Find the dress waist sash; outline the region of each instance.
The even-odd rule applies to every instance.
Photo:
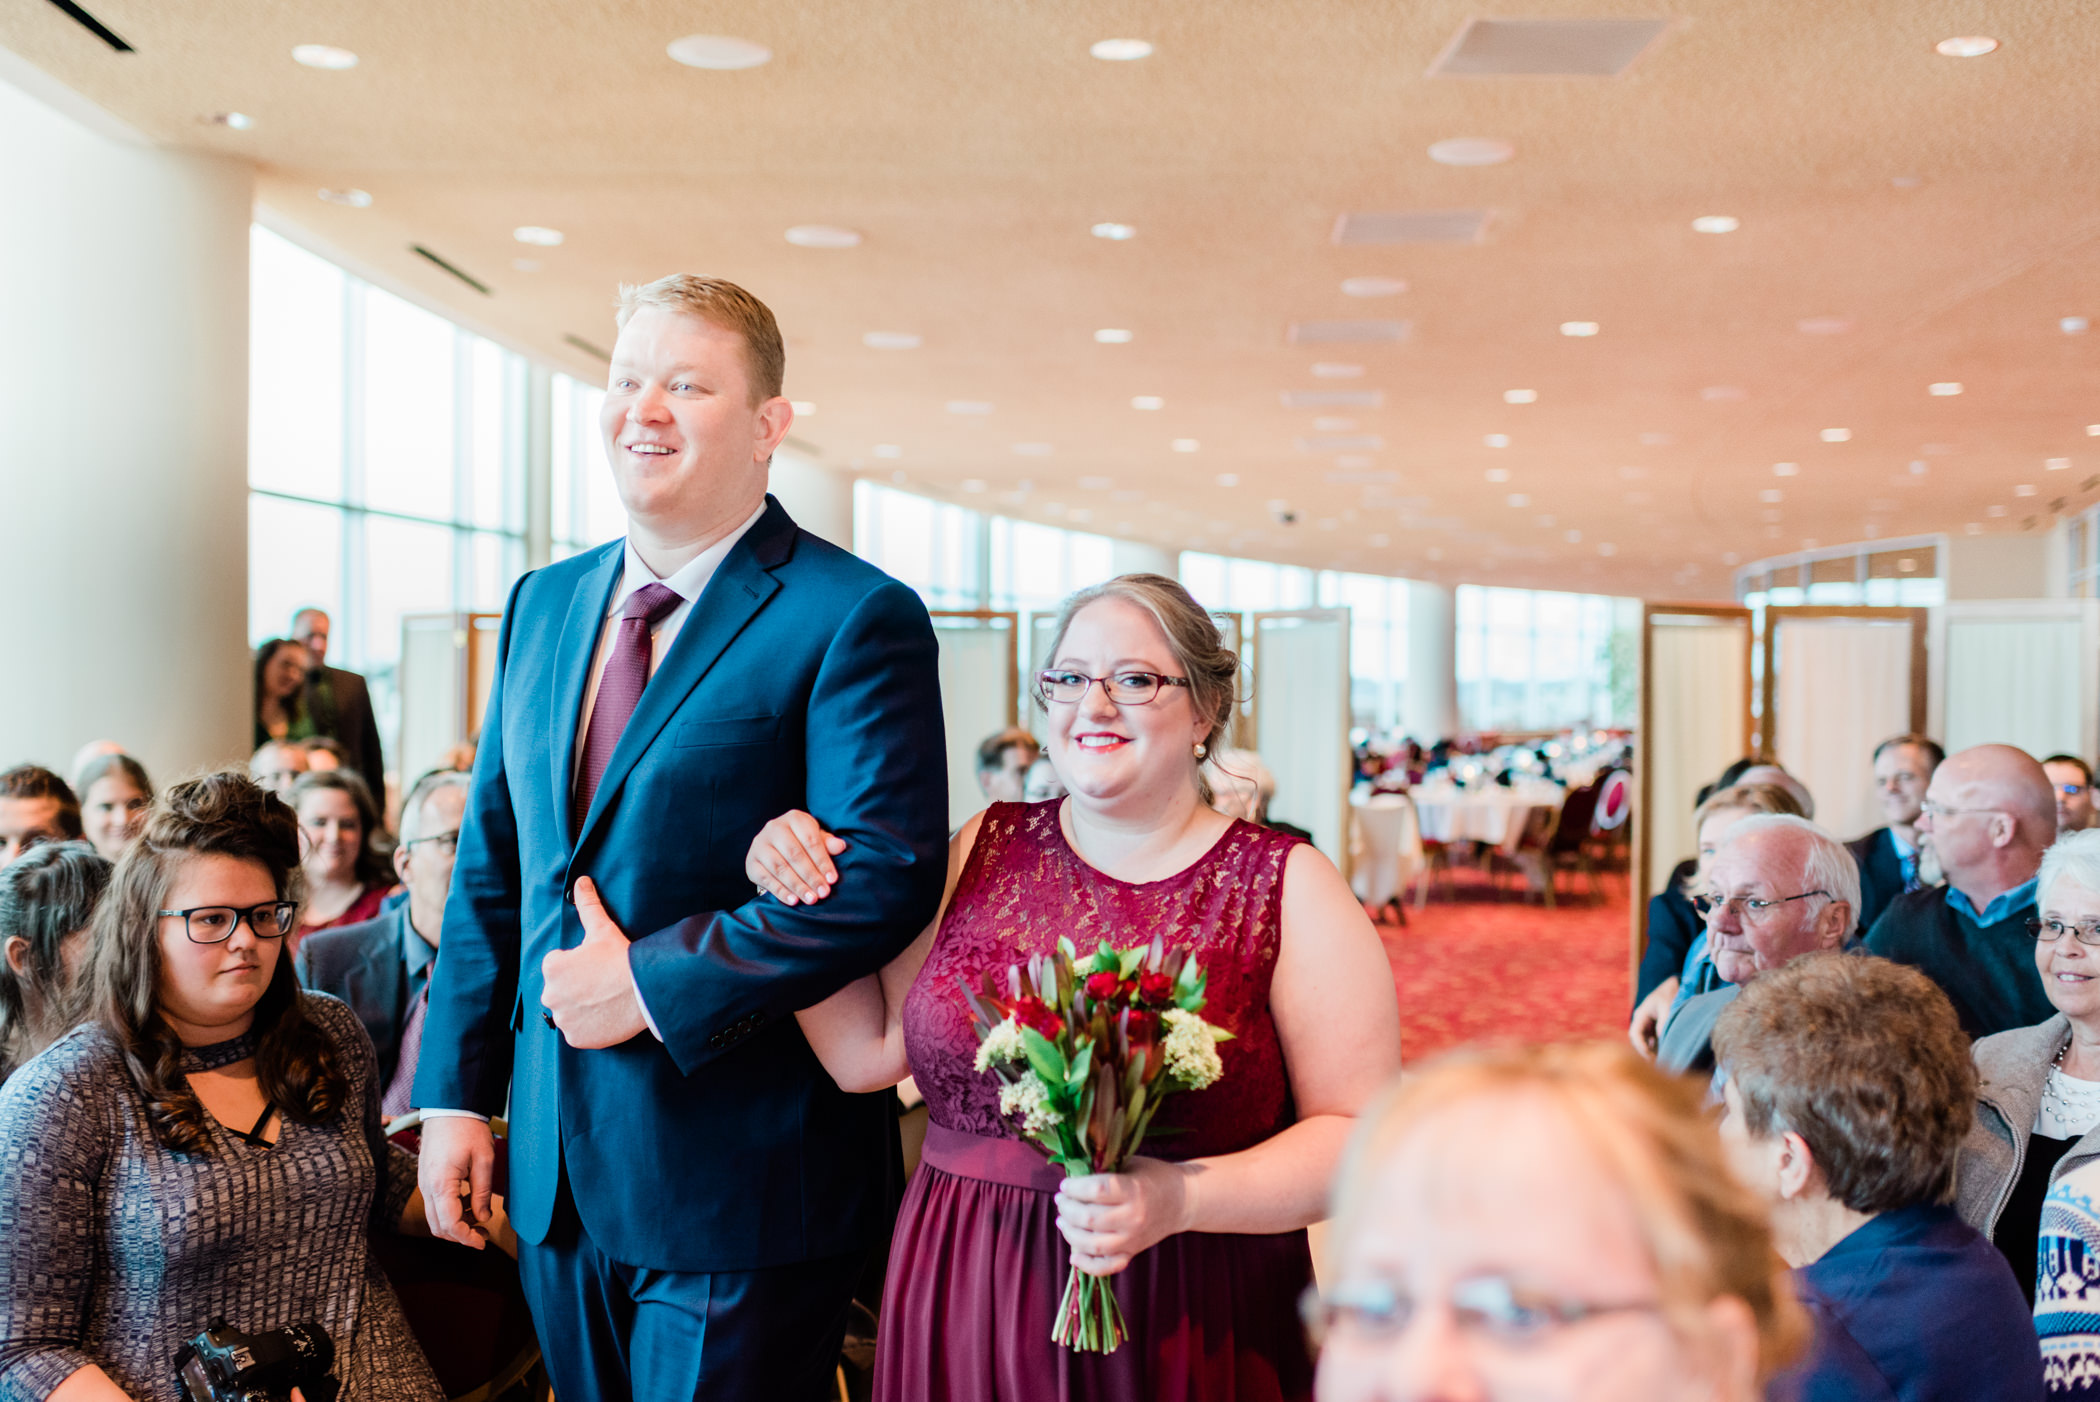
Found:
[[[1063,1168],[1049,1162],[1035,1147],[1017,1139],[975,1135],[929,1123],[921,1155],[922,1162],[952,1176],[968,1178],[1036,1192],[1054,1193],[1065,1177]]]

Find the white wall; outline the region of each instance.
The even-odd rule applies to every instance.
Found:
[[[853,504],[854,496],[852,478],[820,465],[813,457],[785,445],[775,453],[771,467],[769,487],[791,517],[802,528],[849,552],[854,548]]]
[[[1455,615],[1453,591],[1447,587],[1421,581],[1408,581],[1407,666],[1401,729],[1424,746],[1456,735],[1460,730],[1455,663]]]
[[[63,770],[81,743],[104,737],[124,743],[158,778],[245,756],[250,747],[252,678],[245,638],[248,253],[253,174],[241,163],[157,150],[63,114],[7,80],[14,66],[0,68],[0,365],[0,645],[8,680],[0,689],[0,766],[30,759]]]

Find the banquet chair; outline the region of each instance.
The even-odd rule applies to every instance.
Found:
[[[1591,846],[1596,806],[1603,782],[1601,778],[1568,793],[1556,815],[1542,809],[1532,811],[1530,826],[1510,861],[1536,883],[1546,908],[1555,908],[1558,877],[1563,869],[1581,873],[1586,883],[1586,899],[1593,904],[1601,895]]]

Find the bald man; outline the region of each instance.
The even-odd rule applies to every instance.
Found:
[[[1945,990],[1971,1039],[2042,1022],[2055,1015],[2036,969],[2033,938],[2025,923],[2035,915],[2035,880],[2043,852],[2055,841],[2057,827],[2055,793],[2042,766],[2024,751],[2004,745],[1983,745],[1953,754],[1934,771],[1916,826],[1928,838],[1948,881],[1945,887],[1908,892],[1895,899],[1867,934],[1868,951],[1921,969]]]

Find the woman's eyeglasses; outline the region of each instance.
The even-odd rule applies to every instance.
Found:
[[[1155,700],[1164,687],[1187,688],[1190,684],[1186,678],[1141,671],[1124,671],[1105,677],[1090,677],[1073,671],[1047,670],[1037,674],[1037,691],[1044,701],[1070,704],[1079,702],[1093,685],[1100,684],[1111,701],[1118,706],[1147,704]]]
[[[2038,942],[2051,943],[2058,941],[2067,933],[2072,935],[2081,945],[2100,946],[2100,921],[2069,922],[2056,918],[2044,919],[2031,917],[2023,923]]]
[[[1657,1313],[1661,1307],[1654,1301],[1599,1303],[1556,1297],[1521,1287],[1501,1276],[1485,1275],[1454,1282],[1448,1296],[1449,1307],[1460,1330],[1511,1350],[1540,1345],[1563,1329],[1601,1316],[1624,1313]],[[1368,1338],[1391,1338],[1407,1329],[1424,1304],[1392,1280],[1369,1278],[1341,1284],[1325,1293],[1310,1287],[1301,1298],[1301,1316],[1317,1338],[1341,1331]]]
[[[296,902],[282,901],[263,904],[247,909],[224,906],[204,906],[178,910],[161,910],[156,913],[162,917],[181,917],[185,923],[185,933],[192,943],[207,945],[221,943],[229,939],[242,921],[246,920],[257,939],[265,940],[281,938],[294,928],[297,910]]]

